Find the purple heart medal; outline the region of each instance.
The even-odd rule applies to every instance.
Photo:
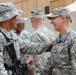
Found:
[[[62,46],[65,41],[66,40],[62,39],[60,41],[60,47],[62,47]]]

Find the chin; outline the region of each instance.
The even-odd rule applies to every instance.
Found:
[[[56,29],[54,29],[54,31],[59,31]]]
[[[54,31],[58,31],[58,28],[54,27]]]
[[[54,27],[54,31],[56,31],[56,29]]]

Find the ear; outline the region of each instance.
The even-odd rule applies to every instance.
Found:
[[[63,23],[67,21],[66,17],[65,16],[61,16],[62,20]]]

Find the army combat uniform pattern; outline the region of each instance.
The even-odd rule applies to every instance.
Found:
[[[51,53],[51,58],[50,56],[51,62],[51,64],[53,68],[52,73],[52,75],[76,75],[76,32],[72,30],[70,30],[63,35],[64,36],[59,35],[59,36],[55,41],[52,48]]]
[[[19,36],[22,40],[26,40],[27,42],[31,41],[31,33],[30,33],[24,29],[23,29],[19,35]],[[22,53],[21,51],[21,59],[23,63],[27,61],[30,55],[28,54]]]
[[[12,32],[13,33],[9,33],[0,27],[0,29],[8,38],[12,38],[13,39],[15,43],[14,44],[16,50],[17,56],[17,58],[20,58],[20,51],[19,51],[21,47],[21,52],[23,53],[32,54],[36,53],[37,50],[37,54],[39,54],[43,52],[43,51],[48,49],[46,48],[50,46],[47,44],[48,45],[34,43],[21,40],[17,35],[16,37],[16,34]],[[8,53],[4,48],[5,44],[6,46],[6,41],[4,35],[3,37],[2,33],[0,33],[0,62],[1,60],[0,64],[3,66],[0,66],[0,71],[1,69],[0,74],[2,75],[7,75],[7,72],[5,71],[4,64],[5,61],[10,61],[10,58]],[[4,61],[3,59],[4,57]],[[6,74],[4,74],[4,73],[5,73]]]
[[[4,66],[4,62],[8,62],[7,63],[11,62],[11,59],[5,47],[6,43],[6,40],[2,33],[0,31],[0,72],[1,75],[7,75],[7,71],[6,73]],[[20,58],[20,49],[19,51],[20,45],[23,45],[18,43],[19,39],[20,38],[15,37],[15,34],[14,33],[10,33],[9,31],[9,33],[5,30],[0,27],[0,30],[1,31],[8,37],[6,38],[12,39],[13,39],[14,43],[14,45],[16,52],[17,58]],[[4,57],[4,61],[3,59]],[[14,38],[12,38],[12,37],[13,37]],[[20,42],[21,42],[21,41],[20,40]],[[9,72],[8,73],[9,75]]]
[[[54,40],[55,39],[55,34],[51,31],[49,29],[42,25],[42,26],[41,26],[35,30],[35,32],[32,34],[31,39],[31,41],[36,43],[44,43],[45,45],[46,43],[51,43],[53,39]],[[48,70],[50,66],[50,64],[48,63],[49,62],[50,52],[45,52],[39,55],[34,54],[34,56],[35,58],[34,59],[35,70],[36,70],[36,73],[35,74],[40,73],[40,75],[44,75],[45,74],[46,75]],[[45,70],[45,72],[43,70]],[[45,70],[45,69],[47,69]],[[46,71],[47,70],[47,71]]]
[[[31,41],[31,33],[30,33],[24,29],[23,29],[20,34],[19,37],[22,39],[28,39],[26,40]]]

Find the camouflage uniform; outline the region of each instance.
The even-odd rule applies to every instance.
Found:
[[[26,40],[27,42],[31,41],[31,34],[25,30],[22,30],[19,36],[22,40]],[[29,59],[29,54],[26,54],[26,55],[22,53],[21,54],[21,58],[23,61],[27,61],[28,57]]]
[[[9,39],[13,39],[14,40],[14,47],[15,47],[16,53],[17,54],[17,57],[19,59],[20,58],[20,50],[19,49],[23,45],[23,42],[21,40],[19,40],[20,38],[17,37],[14,33],[9,33],[2,28],[0,27],[0,31],[2,31]],[[0,49],[1,51],[0,52],[2,54],[2,51],[4,55],[0,55],[1,57],[0,56],[2,62],[0,62],[2,64],[4,65],[4,62],[8,62],[8,63],[11,62],[10,60],[11,60],[10,56],[9,55],[7,51],[4,46],[6,45],[6,40],[2,33],[0,33],[0,45],[1,45]],[[0,66],[1,69],[3,69],[4,66]],[[1,75],[4,75],[4,74],[1,73],[1,71],[0,72]],[[4,60],[2,60],[2,58],[4,58]],[[8,71],[8,75],[10,71]],[[20,42],[20,44],[18,42]],[[7,75],[6,73],[5,75]]]
[[[6,71],[4,65],[5,62],[8,62],[6,63],[11,62],[11,59],[8,53],[5,48],[6,42],[6,40],[2,33],[0,32],[0,75],[11,75],[11,71]],[[17,10],[12,2],[6,2],[8,3],[4,3],[0,4],[0,22],[6,21],[6,20],[10,19],[16,15],[19,15],[23,12],[21,10]],[[20,47],[17,41],[19,39],[17,38],[13,35],[9,33],[11,32],[8,32],[4,29],[0,27],[0,31],[2,31],[6,36],[7,38],[11,39],[11,37],[14,41],[14,45],[16,50],[17,58],[20,58],[20,54],[19,47]],[[13,38],[13,36],[14,36],[14,37]],[[21,45],[22,45],[22,44],[21,43]]]
[[[37,28],[31,36],[31,41],[35,43],[42,43],[46,44],[47,43],[51,43],[51,40],[52,42],[55,38],[55,34],[43,25],[41,25],[41,26]],[[39,55],[34,54],[34,64],[35,68],[34,71],[35,69],[35,74],[34,75],[39,73],[41,75],[47,75],[50,65],[49,62],[50,52],[45,52]],[[38,9],[34,10],[33,10],[32,14],[31,12],[32,18],[36,15],[40,15],[43,13],[39,11],[38,11]],[[45,71],[45,69],[46,69],[46,70]]]
[[[49,43],[53,40],[55,39],[55,34],[45,27],[46,26],[42,26],[40,27],[33,33],[31,37],[31,41],[35,42],[36,44],[36,42],[39,43]],[[50,67],[48,63],[50,61],[48,60],[50,56],[50,52],[45,52],[39,55],[36,55],[35,58],[35,65],[38,66],[34,69],[38,68],[36,69],[40,71],[45,69],[45,65],[47,67]],[[47,68],[47,69],[48,69],[49,68]],[[43,73],[43,72],[42,71],[42,73]]]
[[[30,39],[31,35],[28,31],[27,32],[24,28],[24,30],[22,30],[19,36],[21,39],[28,39],[26,40],[31,41],[31,37]]]
[[[30,33],[24,29],[25,27],[25,21],[29,18],[20,18],[19,20],[18,18],[17,24],[24,25],[24,27],[22,31],[20,32],[19,36],[22,40],[26,40],[27,42],[31,41],[31,33]],[[23,54],[21,51],[21,58],[22,62],[26,62],[29,57],[29,54]],[[15,30],[15,32],[16,32],[16,31]]]
[[[70,30],[70,31],[65,33],[65,35],[61,36],[59,34],[59,36],[55,41],[53,45],[53,47],[51,51],[51,64],[53,68],[53,72],[52,75],[75,75],[76,73],[76,32],[72,30]],[[60,42],[60,40],[63,40],[65,42]],[[71,56],[71,61],[70,59]]]
[[[65,28],[64,29],[63,28],[64,34],[60,34],[62,33],[58,30],[60,29],[56,30],[60,32],[60,33],[57,39],[54,41],[53,46],[51,52],[51,58],[50,56],[51,62],[51,66],[53,67],[52,71],[52,75],[76,75],[76,32],[71,29],[70,30],[70,25],[68,25],[72,22],[71,17],[71,16],[70,12],[71,14],[70,10],[64,7],[58,7],[60,8],[55,8],[52,14],[50,14],[47,18],[53,21],[51,22],[54,22],[53,25],[56,21],[57,20],[59,19],[55,17],[58,17],[62,20],[61,22],[58,24],[65,25],[61,27]],[[63,17],[64,17],[65,20],[66,18],[66,21],[63,20],[62,19],[64,18],[60,18]],[[65,24],[61,24],[62,22],[63,21],[64,21],[63,23]],[[66,29],[65,27],[66,27],[68,28]]]
[[[31,35],[31,39],[33,42],[44,43],[49,43],[53,40],[55,39],[55,34],[43,25],[41,27],[37,28],[33,34]],[[51,37],[51,38],[50,39],[50,37]]]

